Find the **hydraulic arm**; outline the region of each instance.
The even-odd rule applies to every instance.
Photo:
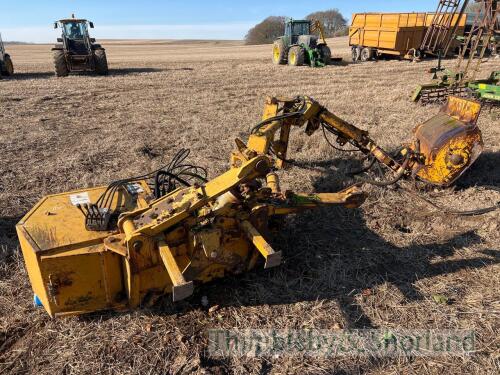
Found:
[[[372,159],[386,166],[396,174],[394,181],[405,176],[411,176],[432,185],[449,186],[468,169],[481,153],[483,149],[483,145],[481,133],[477,126],[477,120],[482,106],[474,101],[454,97],[450,97],[448,102],[438,114],[414,129],[413,141],[405,145],[396,153],[389,153],[382,148],[370,137],[368,133],[340,118],[310,97],[300,97],[295,99],[279,98],[268,98],[262,122],[253,129],[247,144],[240,140],[236,140],[237,149],[231,155],[231,163],[234,168],[255,155],[273,155],[275,166],[282,169],[286,164],[289,138],[292,127],[305,127],[305,134],[311,135],[321,128],[325,135],[330,134],[334,135],[339,146],[349,143],[365,154],[369,155]]]

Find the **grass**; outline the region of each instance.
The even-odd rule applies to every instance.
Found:
[[[452,217],[401,191],[366,188],[371,197],[359,210],[325,209],[290,218],[274,246],[285,253],[285,265],[270,271],[263,270],[201,286],[190,300],[174,305],[167,299],[152,309],[58,320],[52,320],[31,305],[32,295],[13,225],[44,195],[98,185],[153,169],[183,146],[192,149],[191,162],[208,167],[212,178],[226,170],[235,137],[244,137],[260,117],[266,95],[310,95],[341,117],[365,129],[385,148],[394,148],[410,138],[412,128],[437,112],[437,107],[419,107],[408,100],[414,86],[429,79],[427,71],[435,62],[411,63],[392,60],[313,69],[271,65],[270,46],[244,46],[235,42],[146,44],[124,42],[109,44],[110,77],[74,76],[63,79],[53,77],[49,46],[9,46],[18,73],[15,79],[0,80],[0,315],[0,373],[122,373],[277,374],[386,373],[473,374],[496,373],[499,367],[500,285],[498,212],[478,217]],[[297,356],[218,359],[207,356],[207,330],[214,328],[332,328],[473,329],[478,333],[477,352],[467,357],[407,358],[318,358]],[[332,151],[319,133],[309,138],[298,130],[292,134],[291,155],[299,166],[281,174],[283,187],[301,192],[336,191],[352,182],[344,173],[358,164],[356,155]],[[429,192],[433,200],[447,207],[466,209],[488,206],[498,201],[499,195],[485,189],[487,185],[499,186],[500,140],[498,112],[483,112],[479,123],[487,146],[484,154],[454,189]],[[332,41],[333,54],[348,59],[349,53],[345,38]],[[498,60],[484,63],[482,76],[498,66]],[[433,295],[445,295],[451,304],[436,304]],[[208,297],[208,307],[201,304],[202,297]]]

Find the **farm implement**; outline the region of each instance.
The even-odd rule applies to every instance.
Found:
[[[462,75],[448,71],[447,74],[443,74],[440,78],[431,83],[418,86],[412,97],[412,101],[419,102],[423,105],[439,103],[446,101],[449,95],[474,98],[492,106],[498,106],[500,102],[500,71],[496,71],[492,72],[489,78],[476,80],[466,81],[461,80]]]
[[[500,71],[493,71],[487,80],[477,78],[482,63],[488,52],[495,55],[497,51],[497,42],[500,35],[500,8],[497,0],[476,0],[476,9],[472,26],[463,38],[458,38],[461,42],[461,51],[454,69],[450,70],[441,67],[441,57],[445,55],[452,41],[457,39],[456,30],[452,30],[442,25],[436,25],[428,31],[427,40],[435,40],[434,49],[438,44],[439,58],[438,66],[430,71],[435,74],[432,82],[417,87],[412,96],[412,100],[423,104],[444,103],[449,95],[475,98],[491,106],[496,106],[500,105],[499,86]],[[464,13],[470,2],[466,0],[452,2],[445,0],[441,0],[439,5],[453,3],[455,12],[461,9],[460,14]],[[440,19],[441,23],[446,20]],[[458,8],[461,3],[462,7]]]
[[[105,310],[124,310],[150,305],[168,293],[176,302],[193,295],[195,285],[233,274],[247,272],[260,265],[266,268],[280,266],[283,254],[269,244],[269,238],[281,229],[284,216],[326,206],[341,206],[351,209],[361,206],[367,197],[360,184],[390,185],[402,179],[415,179],[432,186],[450,186],[472,165],[483,149],[481,133],[476,124],[482,106],[476,102],[452,97],[437,115],[415,128],[412,141],[395,152],[387,152],[371,139],[367,132],[343,120],[309,97],[267,99],[262,121],[254,127],[247,142],[237,138],[228,171],[208,181],[205,169],[186,163],[189,151],[183,150],[166,166],[141,176],[116,181],[106,186],[53,195],[43,198],[16,226],[28,273],[36,299],[52,317],[82,314]],[[308,136],[320,130],[332,147],[352,146],[366,155],[371,167],[377,163],[393,176],[390,181],[362,180],[340,192],[305,194],[282,190],[276,171],[293,165],[288,159],[288,145],[292,128],[302,128]]]

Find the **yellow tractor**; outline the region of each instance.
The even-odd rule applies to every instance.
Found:
[[[142,176],[116,181],[106,186],[53,195],[43,198],[16,226],[28,273],[37,301],[53,317],[81,314],[110,309],[118,310],[131,309],[151,304],[169,293],[175,302],[192,296],[195,285],[233,274],[240,274],[261,265],[265,268],[277,267],[283,261],[281,252],[270,245],[269,238],[281,228],[283,215],[329,206],[359,207],[367,197],[358,184],[339,192],[306,194],[282,190],[276,170],[287,167],[287,150],[292,127],[304,128],[308,136],[319,130],[334,137],[339,146],[350,144],[386,167],[394,174],[393,183],[403,178],[415,178],[431,185],[449,186],[476,160],[483,148],[481,134],[476,125],[481,106],[476,102],[450,97],[449,104],[430,120],[416,127],[412,141],[395,153],[389,153],[377,145],[365,131],[341,119],[310,97],[268,98],[262,121],[254,127],[247,142],[237,139],[228,171],[210,180],[206,179],[205,170],[185,162],[189,151],[182,150],[168,166]]]

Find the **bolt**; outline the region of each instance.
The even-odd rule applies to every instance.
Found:
[[[135,241],[132,246],[135,251],[138,252],[141,250],[143,244],[142,241]]]
[[[269,165],[266,161],[262,160],[256,164],[255,169],[259,174],[264,175],[268,174],[270,169],[269,166]]]
[[[452,164],[456,166],[464,165],[465,159],[462,155],[458,154],[452,154],[449,159]]]

